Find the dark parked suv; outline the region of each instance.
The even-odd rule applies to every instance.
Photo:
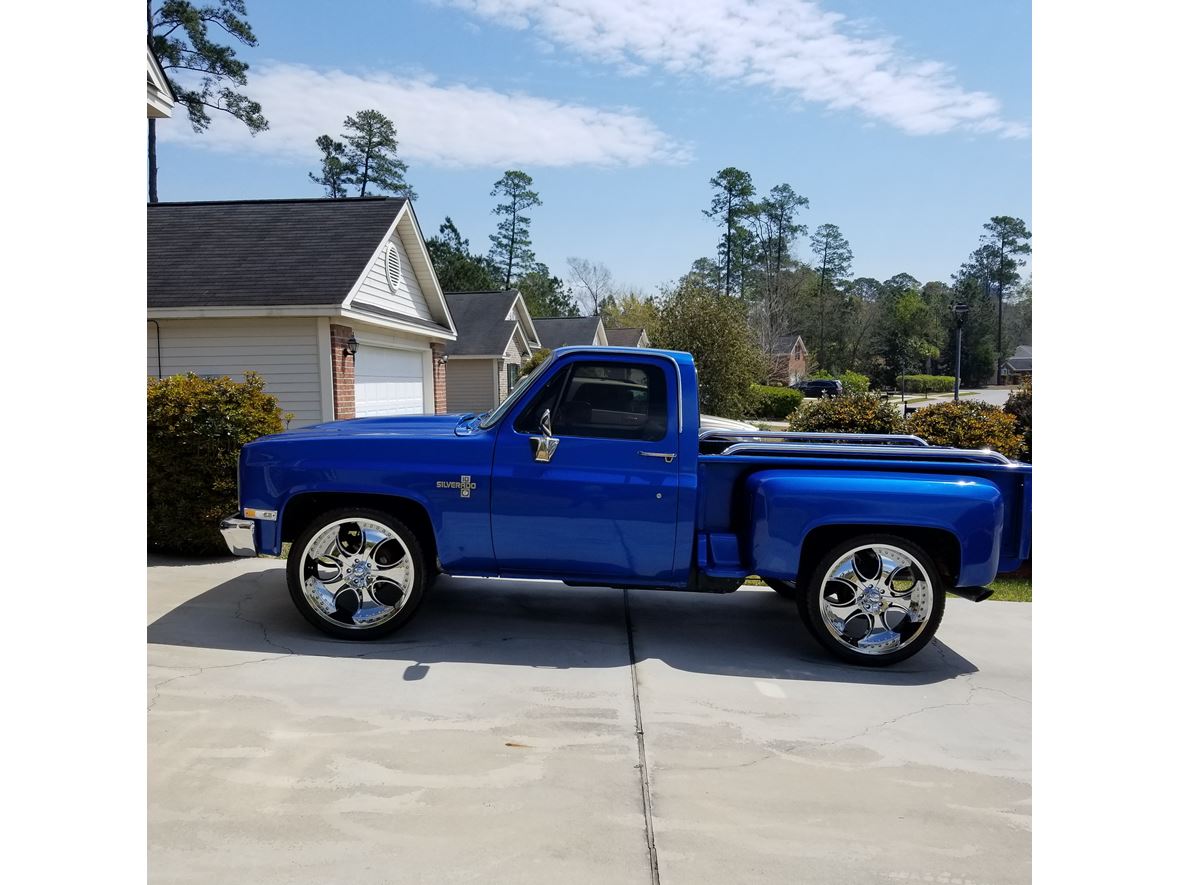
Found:
[[[827,397],[840,395],[842,391],[842,384],[839,380],[831,379],[813,379],[794,385],[795,389],[799,390],[807,397]]]

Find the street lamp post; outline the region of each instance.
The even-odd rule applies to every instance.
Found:
[[[957,404],[959,398],[961,371],[962,330],[969,308],[966,302],[956,302],[951,306],[956,325],[956,350],[954,384],[954,400]]]

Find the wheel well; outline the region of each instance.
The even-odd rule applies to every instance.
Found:
[[[295,540],[316,517],[325,512],[343,507],[359,507],[380,510],[398,519],[413,531],[422,547],[424,557],[431,568],[435,568],[437,561],[437,547],[434,529],[426,509],[419,503],[411,499],[389,495],[354,493],[308,493],[294,496],[284,507],[280,528],[281,540],[287,542]]]
[[[799,569],[799,584],[805,582],[812,567],[822,556],[836,544],[860,535],[878,533],[891,534],[910,540],[919,545],[933,558],[938,569],[949,587],[956,586],[961,560],[961,547],[954,534],[946,530],[909,526],[866,524],[820,526],[808,533],[802,546]]]

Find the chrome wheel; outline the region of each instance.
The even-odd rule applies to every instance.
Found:
[[[405,607],[415,580],[415,567],[406,542],[396,531],[378,521],[367,518],[346,518],[329,523],[317,532],[304,548],[300,565],[302,595],[312,610],[335,626],[355,630],[367,630],[386,624]]]
[[[912,554],[889,544],[870,544],[847,549],[825,573],[820,589],[819,610],[823,628],[844,647],[861,655],[877,656],[894,653],[917,642],[929,625],[934,609],[934,585],[925,567]]]

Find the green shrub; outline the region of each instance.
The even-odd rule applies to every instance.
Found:
[[[813,372],[808,373],[808,379],[833,379],[835,378],[830,371],[824,369],[820,369]]]
[[[290,415],[282,412],[275,397],[264,393],[262,378],[251,371],[240,384],[227,377],[208,379],[190,373],[147,381],[147,508],[149,549],[185,554],[223,554],[227,552],[218,528],[219,520],[237,510],[237,459],[241,446],[257,437],[282,431]]]
[[[800,408],[791,421],[791,429],[800,431],[823,432],[901,433],[903,422],[898,410],[871,393],[850,393],[840,396],[815,400]]]
[[[954,376],[940,376],[916,374],[912,375],[898,375],[896,379],[899,390],[903,385],[906,392],[924,393],[935,392],[951,392],[954,388]]]
[[[940,403],[919,409],[906,420],[906,431],[922,437],[933,445],[972,449],[987,448],[1013,458],[1019,457],[1023,444],[1022,436],[1017,432],[1017,419],[997,406],[974,401]]]
[[[1011,393],[1004,407],[1004,411],[1015,418],[1017,423],[1016,429],[1023,437],[1024,447],[1022,458],[1030,462],[1032,461],[1032,397],[1031,378],[1024,381],[1019,389]]]
[[[531,356],[522,362],[519,374],[522,378],[537,368],[551,353],[550,349],[542,347],[533,352]]]
[[[840,379],[844,393],[864,393],[868,392],[870,385],[869,376],[852,371],[848,371],[838,376],[838,381]]]
[[[800,391],[789,388],[751,384],[749,400],[751,417],[781,421],[798,409],[804,398]]]

